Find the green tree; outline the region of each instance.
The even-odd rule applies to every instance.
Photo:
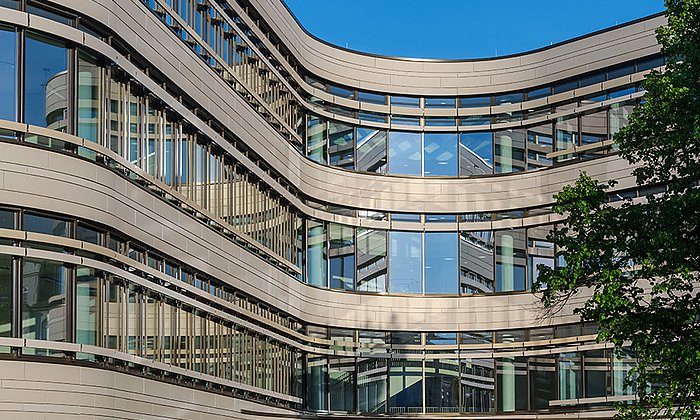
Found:
[[[700,179],[700,0],[666,0],[668,25],[657,30],[657,38],[667,59],[665,72],[654,71],[642,82],[646,92],[643,103],[636,108],[627,126],[615,136],[622,157],[635,166],[633,174],[640,186],[666,186],[665,191],[635,202],[628,200],[617,206],[609,204],[607,191],[615,182],[603,184],[582,173],[575,185],[565,187],[556,197],[555,212],[566,216],[565,221],[551,232],[550,239],[559,246],[559,257],[566,263],[554,269],[540,265],[541,274],[533,286],[533,292],[541,293],[544,306],[553,309],[565,304],[572,295],[585,290],[592,295],[578,311],[583,319],[595,322],[600,326],[599,340],[613,341],[618,351],[625,345],[635,352],[638,363],[628,381],[638,394],[635,403],[618,405],[620,418],[700,418],[700,189],[697,184]]]

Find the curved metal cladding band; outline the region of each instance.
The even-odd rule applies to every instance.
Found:
[[[618,179],[609,199],[643,198],[657,187],[637,188],[629,165],[616,154],[612,139],[644,95],[639,85],[646,73],[665,64],[653,32],[666,21],[660,14],[531,52],[491,59],[447,61],[380,57],[335,47],[307,34],[281,0],[89,0],[79,1],[0,1],[0,185],[0,413],[12,418],[33,414],[131,418],[373,418],[421,414],[428,418],[613,417],[612,402],[635,398],[623,380],[635,363],[632,352],[613,355],[610,344],[596,342],[596,326],[582,323],[572,310],[584,295],[556,314],[543,313],[530,289],[539,264],[557,265],[555,250],[546,233],[562,217],[552,213],[553,195],[584,171],[601,180]]]

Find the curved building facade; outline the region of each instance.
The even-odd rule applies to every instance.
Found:
[[[559,263],[547,233],[561,218],[552,212],[553,195],[584,171],[600,180],[617,179],[609,201],[646,196],[659,188],[637,188],[629,165],[617,155],[612,139],[644,96],[639,84],[648,72],[665,66],[653,32],[666,21],[660,14],[531,52],[492,59],[453,61],[402,59],[369,55],[331,46],[305,32],[281,0],[0,0],[0,267],[0,413],[8,418],[58,415],[97,418],[377,418],[388,415],[434,418],[612,418],[614,404],[635,398],[623,379],[635,364],[632,352],[613,353],[611,344],[596,342],[596,327],[582,322],[572,309],[586,297],[578,296],[559,313],[545,313],[530,290],[541,263],[553,267]]]

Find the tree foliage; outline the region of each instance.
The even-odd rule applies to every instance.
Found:
[[[593,294],[578,311],[583,319],[596,322],[600,327],[599,340],[611,340],[619,351],[623,345],[634,350],[638,363],[628,381],[636,387],[637,399],[633,404],[619,405],[621,418],[700,418],[700,187],[700,6],[700,0],[666,0],[668,25],[657,30],[657,38],[667,59],[665,72],[654,71],[642,82],[646,92],[643,103],[635,109],[628,125],[615,136],[622,157],[635,166],[633,174],[640,186],[664,185],[667,189],[640,201],[625,200],[621,205],[608,204],[608,191],[614,182],[603,184],[582,173],[575,185],[565,187],[556,197],[555,212],[566,216],[565,221],[550,233],[550,238],[559,248],[558,256],[566,263],[555,269],[539,266],[541,273],[532,290],[541,294],[545,307],[555,308],[566,303],[571,296],[585,289]]]

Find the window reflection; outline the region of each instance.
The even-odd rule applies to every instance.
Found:
[[[489,293],[495,291],[494,278],[494,269],[493,254],[494,246],[493,241],[494,239],[492,231],[476,231],[472,232],[460,232],[460,261],[459,286],[461,294]]]
[[[531,127],[527,128],[528,168],[530,170],[536,169],[542,167],[551,166],[552,162],[551,158],[547,158],[547,154],[553,152],[552,133],[552,124],[549,123],[541,126]]]
[[[389,169],[388,173],[392,174],[413,175],[421,176],[422,172],[422,141],[420,133],[397,132],[393,131],[389,133],[389,140],[388,161]]]
[[[496,232],[496,292],[518,291],[525,290],[525,233],[524,229],[514,229],[508,231]]]
[[[354,170],[354,131],[352,126],[334,122],[330,122],[328,129],[329,142],[328,140],[329,164],[351,170]]]
[[[98,114],[100,107],[99,94],[100,69],[97,65],[95,59],[81,52],[79,55],[78,66],[78,76],[77,85],[78,93],[77,100],[78,136],[94,142],[98,142],[98,126],[99,118]]]
[[[399,232],[393,231],[389,232],[390,248],[391,255],[389,264],[390,282],[390,292],[395,293],[407,293],[418,294],[422,293],[422,249],[421,238],[422,234],[419,232]]]
[[[458,294],[458,289],[457,281],[458,275],[458,237],[456,232],[425,232],[425,294]]]
[[[0,26],[0,45],[4,46],[0,50],[0,80],[3,80],[0,84],[0,119],[16,121],[17,93],[17,51],[16,46],[17,44],[16,31]]]
[[[71,222],[50,217],[28,213],[24,213],[23,222],[23,229],[27,231],[52,235],[67,237],[71,236]]]
[[[471,133],[460,133],[459,172],[460,176],[478,175],[489,174],[493,173],[493,150],[492,133],[488,132],[475,132]]]
[[[355,271],[355,250],[353,228],[349,226],[336,224],[329,224],[329,238],[330,246],[329,253],[330,259],[329,263],[330,267],[330,287],[334,289],[351,290],[355,289],[354,279]]]
[[[357,233],[357,290],[371,292],[386,292],[387,263],[387,232],[382,230],[374,230],[362,228],[358,228]]]
[[[310,159],[319,163],[326,164],[326,122],[318,117],[311,115],[307,116],[307,155]]]
[[[319,287],[327,287],[327,259],[326,228],[324,222],[308,221],[307,236],[307,282],[312,285]]]
[[[525,168],[525,134],[523,129],[507,129],[509,130],[498,131],[494,133],[495,139],[495,173],[506,173],[523,171]]]
[[[12,257],[8,255],[0,255],[0,337],[11,337],[12,310],[13,306],[12,267]]]
[[[358,127],[357,130],[357,170],[362,171],[381,173],[386,173],[387,157],[387,131]]]
[[[67,126],[67,102],[68,98],[67,61],[67,51],[64,45],[36,34],[28,33],[26,40],[25,67],[25,119],[27,123],[66,132]]]
[[[22,338],[58,341],[65,341],[66,337],[65,281],[65,269],[61,264],[47,261],[24,259],[22,267]]]
[[[424,176],[458,176],[457,165],[458,148],[457,134],[445,133],[426,133],[424,140]]]

